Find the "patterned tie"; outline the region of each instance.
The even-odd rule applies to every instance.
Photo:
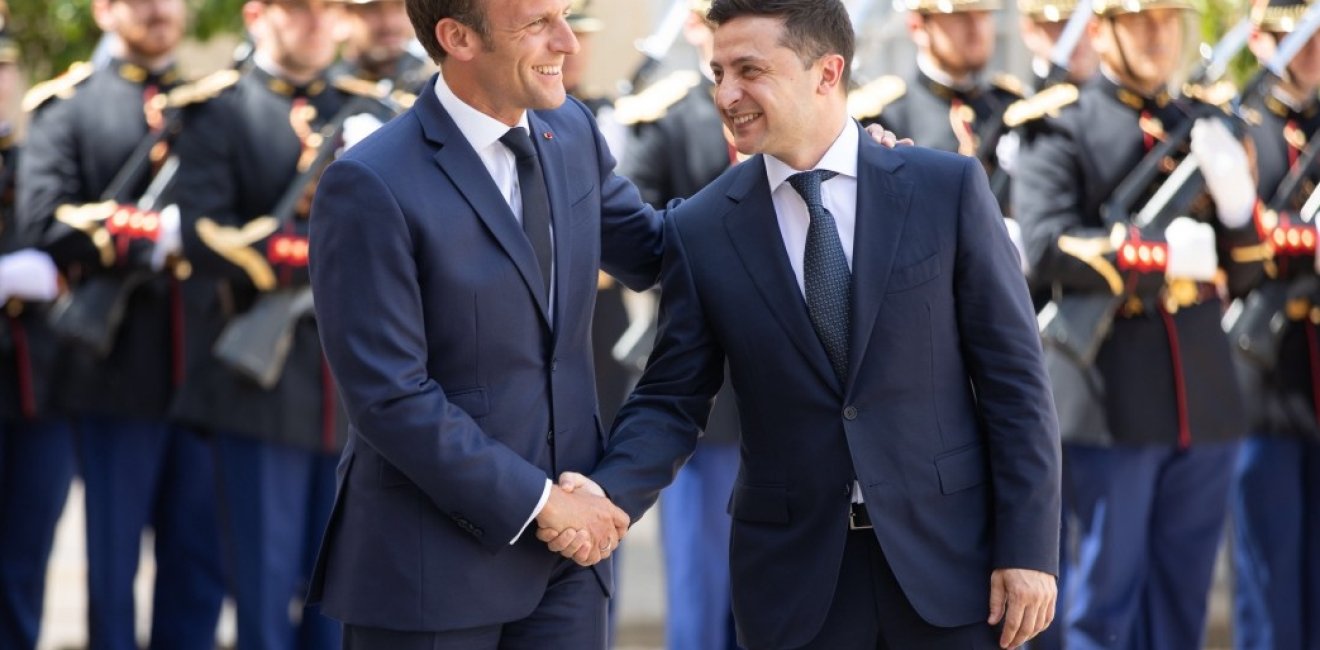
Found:
[[[804,280],[806,301],[813,326],[825,349],[832,366],[841,383],[846,383],[848,364],[848,334],[850,326],[850,272],[833,215],[822,205],[821,184],[837,175],[836,172],[820,169],[791,175],[787,180],[805,201],[810,217],[804,255]]]
[[[522,227],[537,259],[546,298],[550,296],[552,250],[550,234],[550,206],[545,181],[534,146],[527,131],[520,127],[514,127],[500,137],[500,141],[515,154],[522,207]]]

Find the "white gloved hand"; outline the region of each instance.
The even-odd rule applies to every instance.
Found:
[[[1011,174],[1014,170],[1020,149],[1021,145],[1020,135],[1015,131],[1011,131],[1000,138],[996,146],[995,154],[998,165],[1005,173]]]
[[[24,249],[19,251],[0,257],[0,303],[13,298],[36,302],[52,301],[59,293],[58,270],[49,256],[43,252],[32,249]]]
[[[180,212],[177,205],[171,204],[162,210],[159,214],[159,228],[155,245],[152,251],[150,262],[153,270],[160,271],[164,268],[169,256],[179,253],[182,247],[181,236]]]
[[[360,113],[349,117],[345,119],[342,135],[344,144],[344,150],[346,151],[373,133],[383,125],[380,119],[369,113]]]
[[[1015,220],[1004,216],[1004,223],[1010,239],[1014,246],[1018,255],[1021,269],[1025,275],[1029,270],[1023,238],[1020,224]]]
[[[1168,262],[1166,268],[1166,276],[1172,278],[1183,278],[1206,282],[1213,281],[1218,267],[1215,232],[1213,226],[1185,217],[1177,217],[1165,230],[1165,238],[1168,250]]]
[[[1250,221],[1257,198],[1255,183],[1252,178],[1245,149],[1240,141],[1232,135],[1222,120],[1215,118],[1202,118],[1197,120],[1191,131],[1191,151],[1205,180],[1207,188],[1215,203],[1220,222],[1228,228],[1241,228]]]

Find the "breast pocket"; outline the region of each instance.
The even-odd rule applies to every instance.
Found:
[[[891,271],[890,279],[886,288],[886,293],[891,294],[903,292],[913,289],[933,280],[940,275],[940,257],[938,253],[934,253],[920,261]]]

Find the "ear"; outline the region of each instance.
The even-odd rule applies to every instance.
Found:
[[[115,24],[113,15],[110,9],[108,0],[93,0],[91,8],[96,26],[103,32],[108,33],[116,31]]]
[[[818,87],[818,94],[827,95],[840,90],[842,86],[844,75],[845,60],[843,56],[838,54],[828,54],[820,59],[821,71],[821,77]]]
[[[925,21],[923,15],[915,11],[908,11],[905,22],[907,30],[911,39],[920,50],[929,47],[929,36],[925,29]]]
[[[483,47],[481,37],[469,26],[451,18],[446,17],[440,20],[435,26],[435,35],[441,47],[449,57],[462,61],[470,61]]]
[[[1267,61],[1272,57],[1277,45],[1271,35],[1256,28],[1253,28],[1249,36],[1248,43],[1248,48],[1259,61]]]
[[[253,32],[254,40],[258,39],[259,35],[255,33],[259,28],[258,24],[260,19],[263,15],[266,7],[264,3],[254,0],[250,0],[242,5],[241,12],[245,27],[248,31]]]

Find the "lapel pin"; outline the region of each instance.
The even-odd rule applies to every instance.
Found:
[[[547,131],[542,134],[544,139],[547,140],[553,140],[554,136],[553,132]]]

